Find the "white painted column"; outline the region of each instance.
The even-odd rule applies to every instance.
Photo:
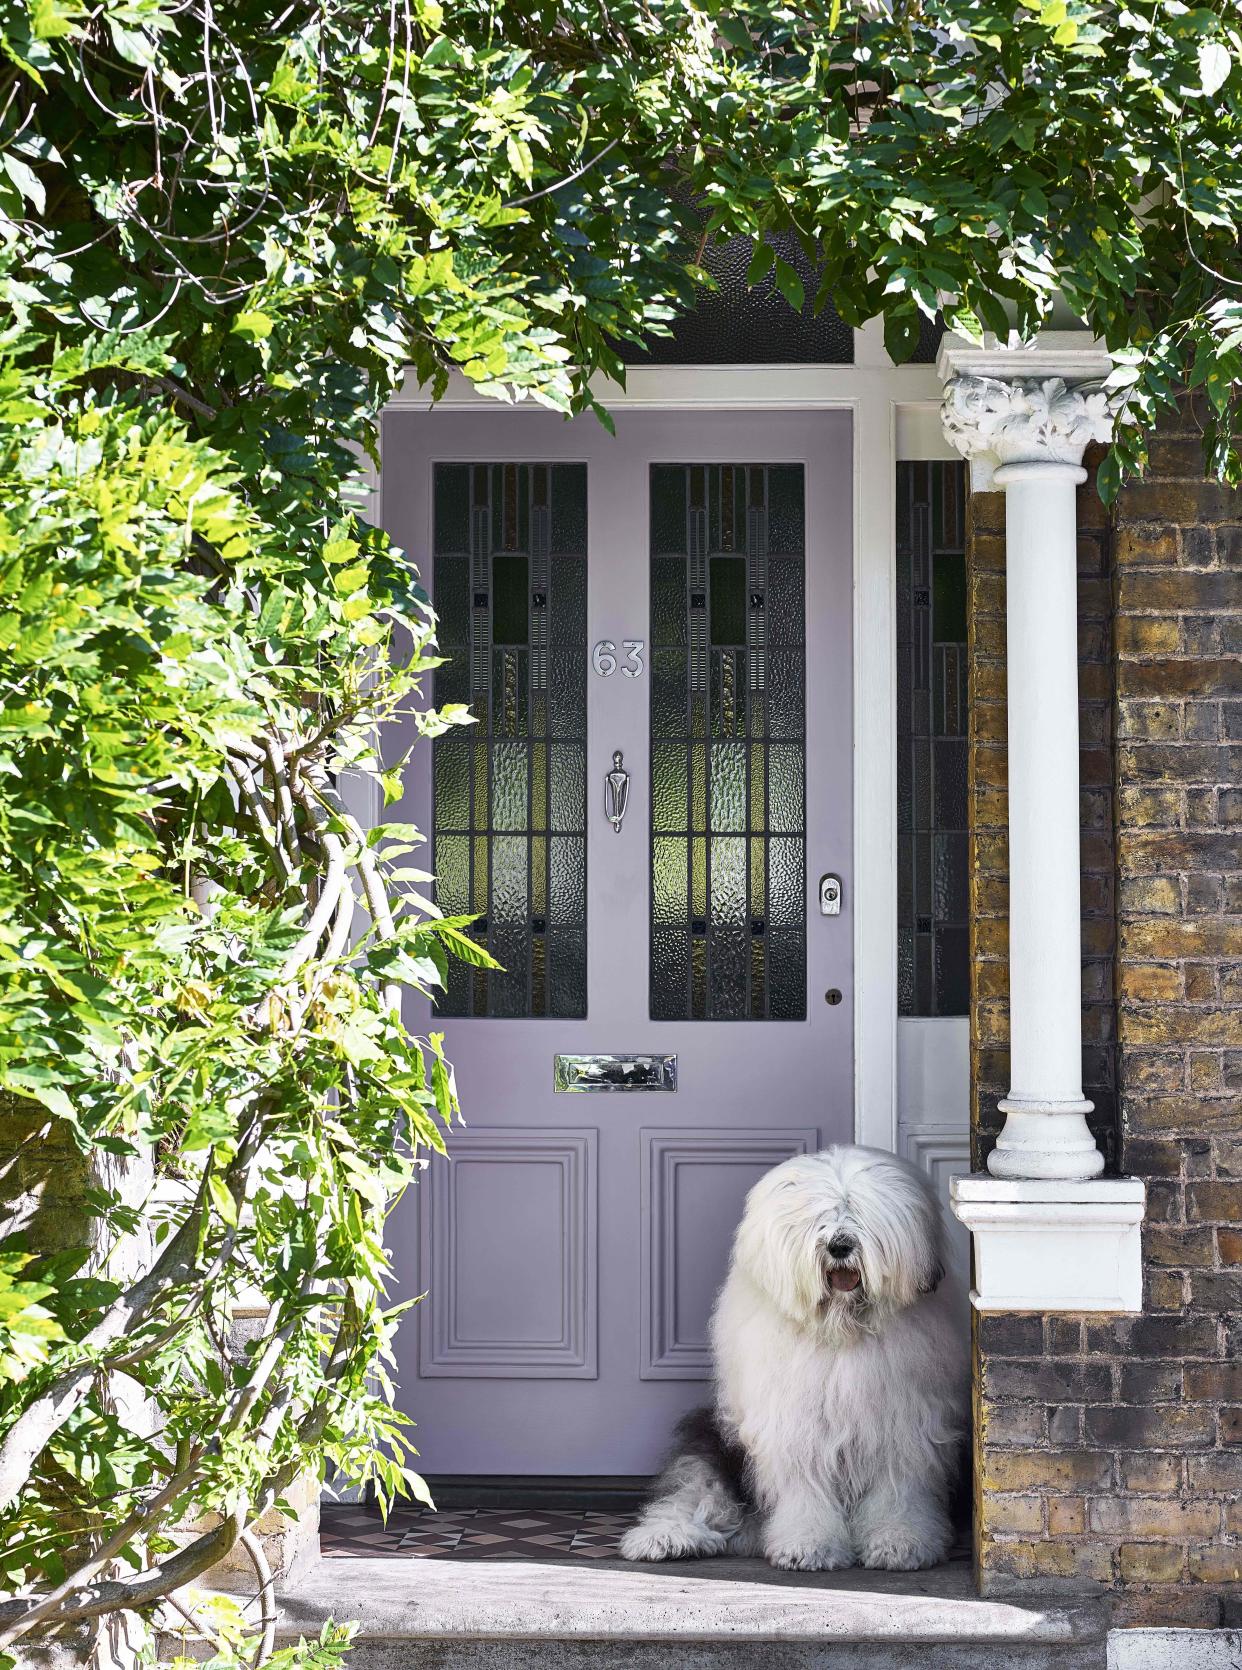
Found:
[[[1104,1164],[1084,1117],[1093,1108],[1082,1092],[1079,757],[1075,487],[1087,478],[1080,461],[1088,441],[1109,437],[1109,415],[1104,395],[1068,387],[1061,378],[1035,379],[958,376],[947,382],[942,413],[946,434],[971,461],[975,488],[996,485],[1006,494],[1006,524],[1011,1078],[1009,1095],[999,1104],[1007,1119],[988,1167],[997,1178],[1074,1181],[1096,1177]]]

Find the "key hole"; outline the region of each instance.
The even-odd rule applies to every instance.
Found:
[[[831,988],[825,994],[825,1000],[831,1006],[839,1005],[842,1001],[842,993],[840,989],[836,988]]]

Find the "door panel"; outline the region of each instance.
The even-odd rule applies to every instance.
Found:
[[[595,1378],[597,1371],[597,1131],[506,1129],[458,1132],[453,1141],[454,1164],[434,1166],[428,1173],[422,1201],[422,1266],[438,1275],[421,1307],[420,1373],[425,1376],[503,1378]],[[495,1229],[500,1224],[521,1256],[499,1257]]]
[[[642,1379],[710,1380],[708,1320],[746,1194],[766,1171],[796,1154],[812,1152],[819,1146],[817,1128],[752,1132],[720,1127],[682,1130],[650,1129],[642,1130],[643,1198],[646,1217],[641,1278],[644,1351],[640,1369]]]
[[[444,1031],[467,1121],[397,1214],[394,1249],[404,1297],[427,1290],[418,1321],[398,1333],[399,1381],[428,1473],[638,1474],[655,1466],[677,1414],[703,1399],[707,1316],[747,1186],[787,1154],[849,1138],[852,1132],[851,431],[847,414],[619,414],[615,439],[597,423],[530,411],[393,413],[384,421],[384,522],[418,564],[446,618],[441,685],[474,705],[484,724],[417,752],[402,816],[435,835],[443,908],[478,910],[506,975],[458,975],[438,1014],[411,1002],[408,1024]],[[554,1089],[555,1055],[676,1054],[676,1091],[571,1095]],[[673,919],[653,920],[653,836],[681,843],[680,954],[686,977],[679,1003],[652,994],[652,945]],[[682,731],[650,737],[655,655],[680,652]],[[685,822],[652,829],[651,771],[672,782],[651,741],[679,749]],[[653,536],[652,483],[680,479],[683,510],[703,511],[698,533],[684,517],[680,548]],[[604,779],[619,749],[631,782],[620,832],[605,817]],[[802,481],[801,533],[785,511],[774,529],[772,478]],[[581,946],[586,987],[555,983],[561,944]],[[840,916],[818,914],[818,877],[830,870],[844,882]],[[656,566],[679,559],[682,628],[660,611],[677,578]],[[805,688],[771,667],[778,648],[795,664],[806,642]],[[557,534],[560,498],[586,508],[570,533]],[[574,604],[573,574],[586,575],[585,614]],[[773,759],[793,788],[772,797]],[[701,589],[688,568],[696,549],[706,565]],[[795,949],[772,974],[781,933]],[[599,670],[592,671],[592,646],[613,643]],[[705,502],[689,505],[696,470]]]

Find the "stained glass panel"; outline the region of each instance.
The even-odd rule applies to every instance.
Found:
[[[585,784],[586,548],[587,486],[585,465],[437,464],[434,483],[434,601],[440,616],[439,642],[447,661],[435,674],[435,700],[468,702],[478,724],[435,740],[433,857],[439,906],[448,914],[479,913],[470,933],[504,965],[501,971],[474,970],[452,960],[448,988],[435,1005],[445,1016],[580,1017],[586,1015]]]
[[[650,1012],[653,1019],[806,1019],[804,483],[802,465],[658,465],[651,472],[652,846]]]
[[[967,862],[967,742],[966,581],[964,547],[965,465],[948,462],[899,462],[897,483],[898,799],[899,888],[898,913],[899,1014],[911,1016],[966,1015],[969,1005]]]

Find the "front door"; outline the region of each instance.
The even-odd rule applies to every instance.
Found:
[[[618,413],[614,438],[595,419],[501,410],[388,414],[383,432],[383,520],[427,580],[441,620],[436,701],[468,701],[479,723],[417,751],[403,815],[429,833],[442,910],[478,913],[477,931],[504,971],[456,967],[437,1011],[410,1004],[410,1025],[444,1032],[466,1122],[423,1176],[398,1226],[397,1264],[405,1292],[427,1294],[398,1337],[400,1383],[426,1473],[632,1475],[653,1470],[676,1416],[708,1395],[707,1319],[746,1191],[764,1171],[789,1156],[853,1135],[851,696],[851,433],[848,413]]]

